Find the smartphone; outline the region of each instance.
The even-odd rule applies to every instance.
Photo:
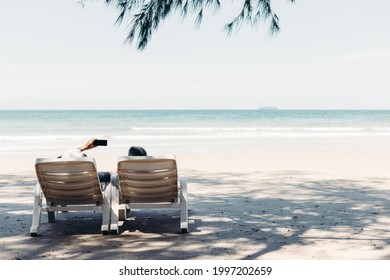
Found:
[[[105,140],[95,139],[93,143],[94,146],[107,146],[107,140]]]

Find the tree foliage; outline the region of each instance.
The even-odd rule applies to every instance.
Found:
[[[131,44],[134,42],[139,50],[143,50],[147,45],[151,38],[153,32],[157,30],[161,22],[174,12],[179,12],[182,17],[192,14],[196,16],[195,24],[198,28],[203,20],[203,16],[206,11],[216,12],[222,8],[221,2],[228,2],[221,0],[103,0],[109,5],[115,6],[118,11],[117,23],[120,24],[126,21],[129,25],[129,30],[126,41]],[[234,31],[238,31],[243,23],[247,23],[253,26],[258,26],[260,19],[262,19],[270,22],[269,31],[271,35],[275,33],[279,30],[279,19],[275,12],[271,9],[271,0],[229,0],[240,2],[240,7],[236,17],[229,22],[225,24],[224,29],[229,35]],[[285,0],[293,3],[296,0]],[[87,0],[81,0],[82,3]]]

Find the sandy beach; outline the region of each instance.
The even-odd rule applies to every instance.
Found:
[[[270,276],[267,280],[316,279],[381,280],[390,275],[390,75],[390,1],[302,1],[296,0],[219,1],[213,0],[179,1],[89,0],[23,1],[2,1],[0,20],[2,26],[0,50],[0,196],[0,269],[3,277],[35,278],[51,269],[48,276],[61,280],[92,278],[125,278],[155,280],[149,275],[120,275],[118,268],[146,263],[201,263],[224,269],[224,263],[261,266],[268,261],[292,263],[288,268],[280,267],[271,275],[212,274],[223,280],[241,280],[247,276]],[[30,237],[36,181],[34,162],[38,158],[57,158],[67,150],[81,148],[92,138],[107,141],[108,145],[82,151],[96,160],[98,172],[116,170],[118,157],[127,155],[130,146],[142,146],[152,156],[171,154],[176,155],[179,175],[188,178],[189,233],[180,234],[180,213],[178,209],[154,209],[132,210],[126,221],[120,221],[119,234],[102,235],[102,212],[59,212],[55,223],[49,223],[47,213],[43,213],[38,237]],[[85,266],[85,276],[76,267],[80,263],[95,263],[95,267]],[[343,275],[327,264],[334,262],[344,271]],[[381,262],[384,269],[362,265]],[[160,280],[176,278],[160,274],[155,276]],[[72,195],[85,193],[72,187]],[[313,276],[303,275],[310,269],[314,270]],[[180,274],[191,278],[199,275]],[[311,263],[323,263],[321,268]]]
[[[302,260],[386,260],[390,259],[390,151],[293,151],[268,151],[215,153],[187,153],[177,154],[179,173],[188,177],[190,234],[178,234],[178,212],[174,210],[150,210],[134,211],[120,229],[120,235],[100,235],[101,213],[60,213],[58,223],[48,224],[46,215],[42,219],[41,236],[34,238],[28,236],[32,215],[33,190],[36,181],[33,169],[34,155],[0,156],[0,260],[67,260],[71,259],[114,260],[128,259],[139,260],[163,259],[170,260],[250,260],[254,259],[287,260],[295,259]],[[115,166],[116,155],[95,154],[99,170],[108,170]]]

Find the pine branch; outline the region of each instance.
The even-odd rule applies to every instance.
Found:
[[[190,14],[196,15],[194,26],[198,28],[201,24],[206,10],[214,13],[220,10],[222,5],[219,0],[104,0],[108,5],[112,5],[116,7],[118,11],[117,24],[121,24],[125,21],[128,21],[130,30],[125,41],[132,45],[136,40],[138,50],[142,50],[146,48],[154,32],[156,32],[161,22],[165,20],[170,14],[176,11],[184,18]],[[278,32],[280,28],[278,17],[271,7],[271,0],[235,0],[243,3],[242,7],[236,17],[234,18],[223,27],[229,36],[234,31],[239,32],[243,23],[247,23],[254,27],[259,25],[260,18],[270,22],[269,29],[269,33],[272,35]],[[79,0],[83,6],[86,0]],[[288,0],[290,2],[294,4],[295,0]]]

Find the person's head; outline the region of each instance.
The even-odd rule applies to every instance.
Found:
[[[137,146],[134,146],[130,147],[130,148],[128,152],[128,156],[147,156],[147,152],[146,151],[143,147]]]

